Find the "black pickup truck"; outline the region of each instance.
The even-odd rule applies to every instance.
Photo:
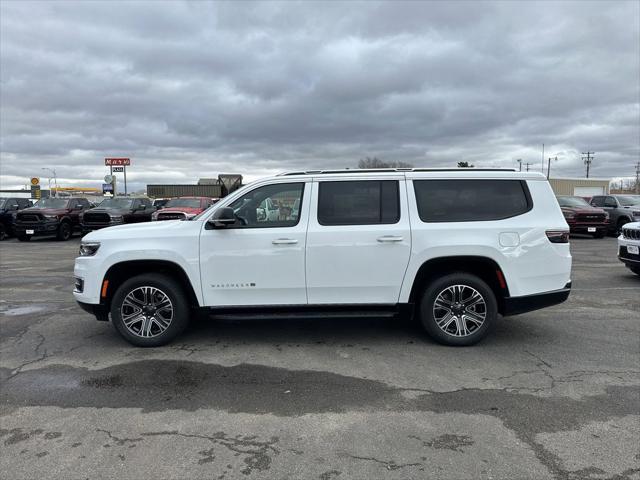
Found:
[[[0,197],[0,240],[4,240],[4,239],[14,235],[14,229],[15,219],[19,211],[32,206],[31,200],[24,198],[12,198]]]
[[[145,197],[115,197],[106,199],[97,207],[91,209],[85,212],[81,217],[82,230],[83,234],[102,228],[128,223],[146,222],[151,221],[151,216],[156,210],[149,198]]]

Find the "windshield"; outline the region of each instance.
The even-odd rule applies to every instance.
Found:
[[[198,208],[200,208],[201,203],[200,199],[194,198],[177,198],[173,199],[166,203],[165,207],[168,208],[175,207]]]
[[[640,196],[618,196],[616,197],[622,206],[631,206],[640,205]]]
[[[588,202],[586,202],[583,198],[579,197],[566,196],[557,197],[559,203],[561,207],[581,207],[590,206]]]
[[[103,200],[100,204],[100,208],[113,208],[126,209],[131,208],[133,203],[133,199],[127,198],[110,198]]]
[[[69,200],[60,198],[46,198],[38,201],[34,206],[34,208],[43,209],[51,208],[55,209],[59,209],[66,208]]]

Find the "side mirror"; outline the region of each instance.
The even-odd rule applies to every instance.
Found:
[[[233,209],[229,207],[224,207],[219,209],[214,213],[212,217],[207,223],[214,228],[224,228],[228,226],[236,223],[236,217]]]

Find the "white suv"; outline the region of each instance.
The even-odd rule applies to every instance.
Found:
[[[568,224],[544,175],[492,169],[391,169],[299,172],[285,174],[248,184],[190,221],[170,221],[117,226],[90,233],[83,239],[74,272],[76,279],[74,295],[81,306],[101,320],[111,320],[122,337],[139,346],[157,346],[169,342],[185,329],[194,307],[216,314],[240,313],[261,316],[289,311],[301,315],[392,315],[407,306],[434,339],[448,345],[471,345],[485,336],[500,315],[512,315],[560,303],[569,296],[571,265]],[[277,215],[264,215],[264,201],[277,208]]]
[[[621,234],[618,238],[618,258],[634,273],[640,275],[640,222],[626,223],[621,229]]]

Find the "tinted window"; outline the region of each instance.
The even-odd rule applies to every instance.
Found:
[[[318,222],[322,225],[356,225],[389,224],[397,223],[400,217],[398,181],[393,180],[375,181],[350,181],[320,182],[319,187]]]
[[[617,203],[614,197],[606,197],[605,201],[604,206],[607,207],[617,208]]]
[[[297,225],[300,215],[299,209],[295,206],[300,204],[303,196],[304,183],[284,183],[264,186],[247,192],[228,206],[233,209],[238,220],[235,226],[237,228],[278,227],[291,227]]]
[[[414,180],[414,186],[419,215],[423,222],[449,222],[484,221],[504,219],[525,213],[531,209],[531,202],[526,184],[518,180]]]
[[[595,196],[597,197],[593,197],[591,201],[591,205],[595,206],[600,207],[604,206],[604,197],[600,196]]]

